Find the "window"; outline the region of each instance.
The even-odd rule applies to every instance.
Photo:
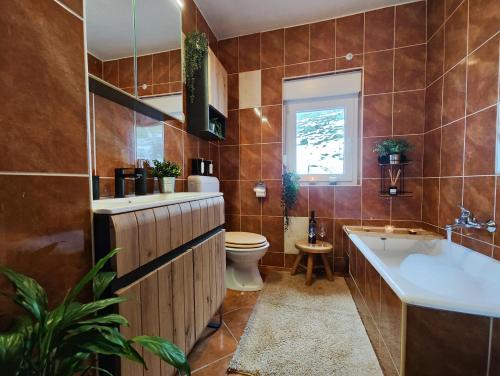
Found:
[[[324,76],[298,80],[302,82],[302,87],[295,82],[288,91],[293,90],[291,94],[287,95],[287,83],[285,83],[285,110],[285,132],[286,154],[284,160],[288,169],[297,173],[303,180],[318,181],[335,181],[347,184],[357,184],[358,178],[358,93],[356,89],[361,86],[354,86],[354,92],[345,94],[345,90],[339,90],[339,86],[330,86],[333,76]],[[331,81],[325,85],[324,78]],[[323,78],[323,83],[317,80]]]

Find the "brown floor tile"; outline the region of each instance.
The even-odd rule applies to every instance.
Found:
[[[223,304],[223,312],[228,313],[235,310],[240,308],[244,308],[253,307],[257,301],[260,292],[244,292],[232,290],[228,289]]]
[[[223,321],[237,341],[239,341],[243,333],[254,307],[241,308],[228,313],[223,316]]]
[[[188,357],[188,358],[192,371],[216,361],[232,353],[236,350],[237,345],[236,341],[225,326],[224,326],[212,334],[208,333],[207,336],[199,340]]]
[[[194,371],[192,375],[201,376],[226,376],[228,367],[230,361],[233,355],[231,354],[203,368]]]

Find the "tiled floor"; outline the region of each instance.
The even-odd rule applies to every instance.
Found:
[[[194,375],[199,376],[225,376],[230,361],[256,302],[260,292],[240,292],[231,290],[227,290],[226,298],[223,303],[223,325],[215,334],[213,329],[206,329],[206,336],[198,342],[189,355],[189,361]],[[231,374],[231,376],[236,376],[236,374]]]

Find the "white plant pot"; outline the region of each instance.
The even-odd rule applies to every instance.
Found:
[[[401,154],[399,153],[395,154],[389,154],[390,164],[399,164],[401,160]]]
[[[174,177],[161,177],[163,178],[158,178],[159,186],[160,193],[171,193],[175,192],[175,182],[176,178]]]

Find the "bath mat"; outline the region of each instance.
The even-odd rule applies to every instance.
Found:
[[[344,279],[336,276],[335,281],[319,280],[315,281],[312,286],[305,286],[303,275],[291,276],[287,273],[272,272],[266,279],[265,285],[229,366],[229,371],[247,375],[264,376],[382,376],[383,374]]]

